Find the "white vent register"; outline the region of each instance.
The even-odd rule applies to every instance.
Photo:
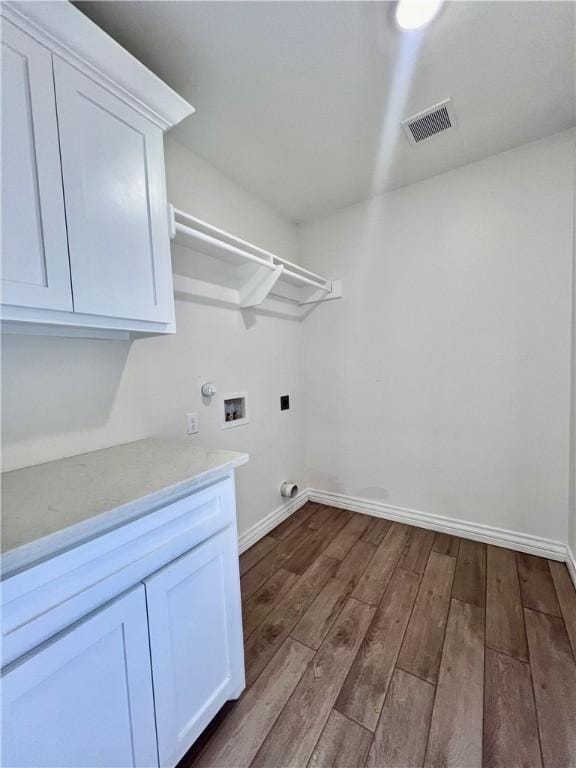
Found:
[[[455,127],[456,123],[456,119],[451,99],[447,99],[402,121],[402,125],[407,137],[411,144],[416,144],[435,135],[446,131]]]

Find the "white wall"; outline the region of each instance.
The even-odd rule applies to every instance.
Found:
[[[301,326],[293,320],[257,315],[254,319],[236,310],[178,300],[176,304],[177,334],[126,342],[17,336],[5,338],[2,351],[3,375],[3,460],[5,469],[41,462],[155,434],[185,436],[185,413],[197,409],[200,419],[200,434],[189,438],[191,443],[248,451],[252,461],[237,472],[240,531],[244,530],[280,505],[279,486],[283,479],[304,480],[300,371]],[[296,236],[294,226],[177,143],[167,139],[166,154],[169,200],[176,205],[289,258],[295,258]],[[217,402],[205,406],[200,395],[200,384],[210,378],[221,391],[248,390],[251,420],[249,425],[221,431]],[[291,394],[291,411],[279,412],[279,396]]]
[[[311,487],[382,501],[393,505],[563,541],[568,534],[571,282],[573,193],[573,133],[568,132],[519,148],[346,209],[300,227],[305,265],[344,278],[345,299],[319,307],[306,322],[304,366],[307,398],[307,463]]]
[[[304,431],[311,486],[563,541],[569,536],[576,553],[576,525],[568,529],[572,173],[571,134],[561,134],[341,211],[300,228],[307,265],[345,280],[345,299],[319,306],[302,325],[290,320],[258,315],[254,324],[240,311],[177,300],[177,335],[125,342],[6,336],[3,347],[3,414],[4,468],[9,469],[155,434],[185,435],[184,413],[199,410],[201,433],[190,442],[249,451],[253,460],[238,472],[239,519],[242,532],[279,505],[278,486],[285,477],[304,481]],[[298,261],[295,229],[281,217],[175,142],[167,141],[168,197],[178,206]],[[216,406],[202,403],[198,386],[211,378],[221,392],[245,388],[250,394],[251,424],[222,432]],[[290,392],[292,411],[280,413],[278,397]]]

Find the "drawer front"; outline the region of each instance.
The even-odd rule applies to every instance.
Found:
[[[70,624],[148,576],[159,568],[224,528],[231,525],[236,537],[234,482],[232,475],[221,481],[143,516],[114,530],[6,579],[2,583],[2,665],[9,663]]]

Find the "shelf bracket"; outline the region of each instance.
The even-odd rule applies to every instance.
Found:
[[[260,267],[252,277],[240,288],[239,295],[239,304],[241,308],[246,308],[258,306],[264,301],[284,271],[284,266],[280,265],[271,270],[265,267]]]
[[[331,289],[329,293],[319,290],[315,292],[308,298],[298,302],[300,306],[314,304],[341,298],[343,294],[342,287],[342,280],[333,280]]]

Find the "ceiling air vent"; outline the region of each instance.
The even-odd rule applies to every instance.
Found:
[[[416,144],[432,136],[452,128],[456,125],[456,121],[452,104],[451,99],[447,99],[401,122],[410,143]]]

